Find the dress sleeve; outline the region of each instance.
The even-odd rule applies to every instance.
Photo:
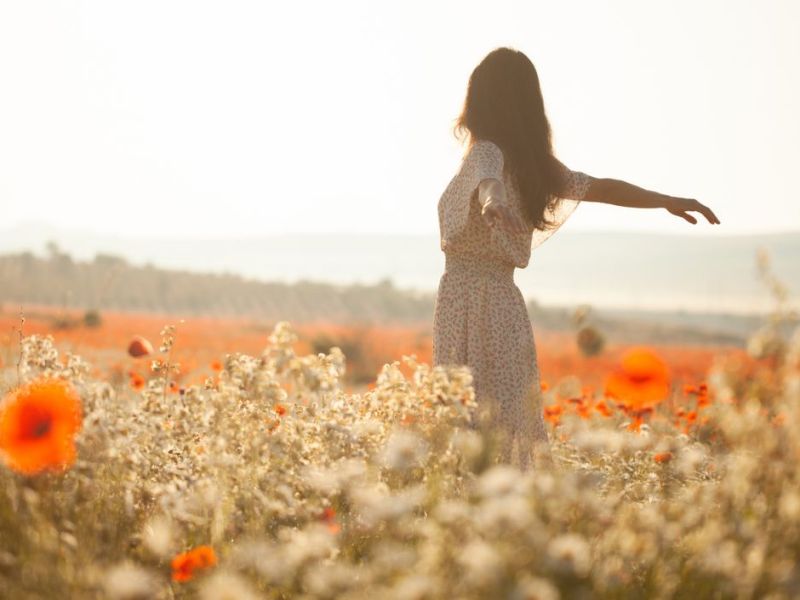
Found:
[[[493,178],[503,182],[503,170],[504,162],[502,150],[495,143],[485,140],[477,140],[471,147],[463,159],[459,170],[444,192],[439,205],[440,225],[442,233],[442,249],[444,250],[458,238],[467,227],[471,211],[480,214],[481,208],[476,198],[476,190],[482,180]],[[475,200],[475,207],[471,206]]]
[[[479,140],[474,143],[468,157],[466,167],[470,169],[471,176],[469,179],[469,188],[470,198],[482,181],[486,179],[496,179],[502,183],[503,179],[504,157],[501,149],[493,142],[486,140]]]
[[[539,246],[561,227],[567,219],[575,210],[585,195],[594,178],[580,171],[572,171],[556,159],[557,167],[561,174],[562,185],[560,190],[556,195],[555,201],[548,206],[544,213],[547,220],[552,223],[552,227],[542,230],[537,229],[533,231],[531,249]]]

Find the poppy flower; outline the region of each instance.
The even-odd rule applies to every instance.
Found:
[[[563,406],[556,404],[548,405],[543,408],[544,419],[548,421],[554,425],[558,425],[560,422],[560,417],[563,412]]]
[[[673,458],[673,454],[668,451],[660,452],[653,455],[654,461],[658,463],[664,463],[668,462]]]
[[[217,558],[213,548],[207,545],[202,545],[174,557],[171,562],[172,572],[172,580],[178,582],[186,582],[191,580],[195,575],[197,571],[207,569],[217,564]]]
[[[623,355],[620,367],[609,375],[606,380],[605,391],[607,395],[621,402],[629,410],[636,411],[655,406],[668,396],[670,389],[670,376],[666,363],[654,352],[646,348],[632,348]]]
[[[596,403],[594,407],[596,411],[603,415],[605,417],[610,417],[613,413],[611,409],[606,402],[601,400]]]
[[[580,418],[585,419],[589,419],[591,416],[591,412],[592,406],[581,397],[581,401],[576,405],[576,412]]]
[[[130,384],[132,388],[138,391],[143,389],[145,386],[145,379],[139,374],[133,371],[129,373],[130,380]]]
[[[217,360],[213,360],[210,365],[211,369],[216,372],[218,372],[222,371],[223,367],[221,361]]]
[[[632,421],[627,425],[627,430],[635,432],[639,432],[641,429],[641,425],[645,422],[640,413],[636,413]]]
[[[337,533],[341,530],[341,526],[336,521],[336,510],[332,507],[325,507],[320,518],[326,525],[328,529],[331,533]]]
[[[684,392],[688,395],[695,395],[697,398],[697,407],[700,408],[710,405],[711,402],[709,396],[708,384],[702,383],[698,386],[688,384],[684,386]]]
[[[63,470],[71,466],[76,459],[75,436],[81,425],[81,401],[77,393],[67,381],[51,378],[40,378],[21,387],[8,395],[0,406],[0,456],[9,468],[25,475],[33,475],[46,470]]]
[[[135,358],[151,355],[154,351],[152,344],[148,340],[141,336],[134,336],[128,347],[128,351],[129,355]]]

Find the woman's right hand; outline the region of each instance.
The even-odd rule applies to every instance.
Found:
[[[512,233],[526,233],[528,230],[524,223],[516,216],[512,212],[507,204],[496,200],[490,197],[483,206],[481,214],[491,228],[499,226]]]
[[[500,227],[512,233],[524,233],[528,231],[524,223],[510,210],[504,185],[499,179],[487,178],[480,182],[478,188],[478,199],[482,207],[481,212],[482,216],[486,221],[490,228]]]

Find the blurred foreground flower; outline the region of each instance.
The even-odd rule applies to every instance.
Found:
[[[637,347],[629,350],[623,355],[620,367],[609,375],[606,380],[605,389],[606,395],[619,401],[628,411],[635,412],[646,411],[666,399],[670,390],[670,377],[667,365],[657,354],[648,348]]]
[[[155,597],[157,590],[156,583],[150,572],[130,562],[124,562],[109,569],[105,575],[104,580],[105,591],[108,597],[115,600],[141,600]]]
[[[206,569],[216,565],[217,559],[214,549],[207,545],[202,545],[174,557],[171,563],[172,571],[172,580],[178,582],[186,582],[190,580],[194,577],[196,571]]]
[[[9,468],[26,475],[33,475],[45,470],[59,470],[69,468],[75,461],[76,451],[74,438],[81,425],[81,400],[69,382],[51,378],[42,378],[33,381],[9,394],[0,406],[0,455]]]

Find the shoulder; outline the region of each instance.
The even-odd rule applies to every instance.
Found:
[[[558,195],[563,198],[579,200],[583,199],[594,178],[583,172],[571,170],[560,161],[554,157],[559,183],[558,187],[559,189]]]
[[[463,167],[468,170],[477,170],[483,172],[502,172],[505,160],[504,155],[500,147],[495,143],[489,140],[483,139],[479,139],[474,141],[464,157],[463,163]]]
[[[504,155],[500,147],[495,143],[487,139],[477,139],[472,145],[467,155],[482,158],[503,161],[504,159]]]

